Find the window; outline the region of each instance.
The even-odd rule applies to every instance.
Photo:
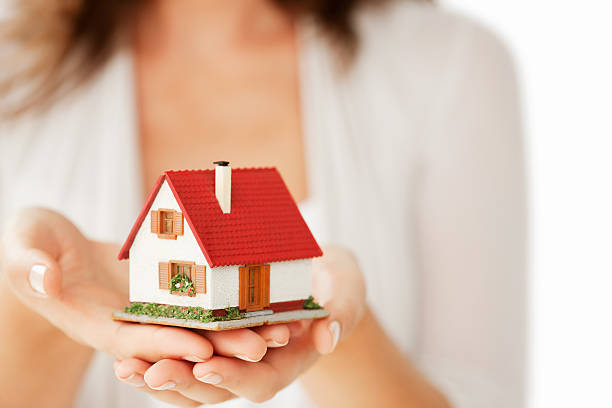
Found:
[[[187,277],[192,280],[192,263],[180,262],[171,262],[171,278],[172,278],[177,275],[182,275]]]
[[[178,275],[185,276],[191,280],[196,293],[206,294],[206,267],[203,265],[198,265],[193,262],[178,260],[174,260],[167,262],[158,262],[159,288],[165,290],[170,289],[172,279]]]
[[[159,209],[157,210],[152,210],[150,214],[151,224],[151,232],[157,235],[159,238],[176,240],[178,235],[179,236],[183,235],[183,213],[170,209]]]
[[[161,234],[166,234],[170,235],[174,234],[174,229],[173,225],[174,221],[174,211],[160,211],[161,218],[160,231]]]

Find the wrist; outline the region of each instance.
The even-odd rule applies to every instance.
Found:
[[[1,400],[9,406],[30,406],[63,407],[72,405],[81,380],[91,358],[93,349],[76,343],[45,318],[31,309],[17,297],[4,277],[0,277],[0,321],[2,325],[0,332],[0,359],[2,366],[0,373],[0,382],[4,390],[11,390],[11,392],[5,392]]]
[[[438,408],[448,408],[449,405],[444,396],[431,384],[425,378],[405,355],[400,351],[386,334],[370,309],[366,307],[363,316],[352,333],[344,339],[333,353],[322,357],[301,379],[317,405],[323,407],[333,407],[347,404],[358,406],[412,406]],[[370,393],[370,389],[377,389],[378,393]]]

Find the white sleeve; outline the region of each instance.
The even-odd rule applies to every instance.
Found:
[[[449,77],[440,85],[443,92],[435,113],[436,129],[423,140],[423,163],[418,206],[418,238],[422,281],[419,342],[417,361],[430,378],[445,392],[456,408],[524,407],[526,312],[526,207],[522,130],[514,71],[511,59],[502,44],[488,32],[472,24],[466,24],[449,65]]]

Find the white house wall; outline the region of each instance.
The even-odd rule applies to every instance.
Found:
[[[270,263],[270,302],[273,303],[304,299],[308,298],[312,293],[312,259],[299,260]]]
[[[220,309],[239,305],[239,271],[238,266],[225,266],[221,267],[216,267],[211,269],[211,279],[216,290],[212,294],[212,307],[215,309]]]
[[[211,294],[214,290],[214,283],[211,279],[211,271],[188,223],[184,219],[184,234],[175,240],[161,239],[155,234],[150,232],[150,211],[161,208],[174,210],[182,212],[168,184],[164,181],[143,223],[134,240],[129,252],[130,272],[130,302],[147,302],[185,306],[198,306],[209,309],[211,308]],[[192,261],[199,265],[206,265],[206,294],[198,294],[194,297],[171,295],[167,289],[159,289],[158,262],[166,262],[170,260],[177,260]]]
[[[185,306],[198,306],[208,309],[219,309],[239,305],[239,265],[210,268],[186,220],[184,222],[184,234],[175,240],[161,239],[155,234],[150,232],[150,211],[162,208],[182,211],[166,181],[164,181],[130,249],[129,257],[130,267],[130,302],[147,302]],[[312,259],[305,259],[270,263],[270,302],[274,303],[305,299],[312,293]],[[159,289],[158,263],[171,260],[194,261],[197,265],[206,265],[206,294],[198,294],[194,297],[171,295],[167,289]]]
[[[312,259],[305,259],[303,260],[296,260],[270,263],[270,303],[284,302],[305,299],[312,294]],[[210,275],[215,289],[212,295],[212,304],[215,309],[225,308],[229,306],[238,306],[239,302],[239,266],[225,266],[213,268]]]

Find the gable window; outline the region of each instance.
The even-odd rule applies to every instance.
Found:
[[[160,216],[161,220],[160,231],[161,234],[174,234],[174,230],[173,226],[174,220],[174,211],[160,211]]]
[[[150,211],[151,227],[151,232],[155,234],[160,238],[165,239],[177,239],[177,236],[183,235],[183,213],[170,209],[159,209]]]

